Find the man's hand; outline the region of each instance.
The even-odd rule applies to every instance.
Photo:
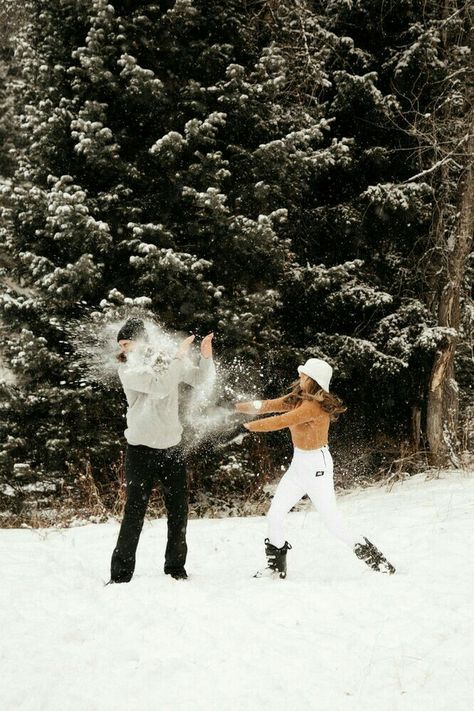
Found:
[[[175,357],[180,359],[184,357],[187,353],[193,342],[195,338],[195,335],[190,335],[192,336],[187,337],[180,345],[177,352]]]
[[[212,357],[212,341],[214,334],[210,333],[204,337],[201,343],[201,353],[204,358],[208,358]]]

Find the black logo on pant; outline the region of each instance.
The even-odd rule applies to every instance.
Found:
[[[316,471],[315,474],[316,477],[323,476],[325,472],[324,470],[320,471]]]

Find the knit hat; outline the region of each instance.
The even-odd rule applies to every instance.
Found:
[[[298,367],[298,372],[306,374],[318,383],[324,391],[329,392],[329,385],[332,375],[333,369],[326,361],[315,358],[309,358],[304,365]]]
[[[139,318],[129,318],[123,325],[120,329],[117,335],[117,341],[124,340],[129,340],[146,339],[147,334],[145,328],[143,320]]]

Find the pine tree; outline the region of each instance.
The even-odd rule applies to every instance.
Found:
[[[459,417],[460,391],[457,378],[462,385],[466,360],[463,356],[464,346],[470,339],[469,331],[463,330],[463,324],[469,323],[469,312],[472,307],[472,277],[469,266],[474,226],[474,194],[473,171],[474,137],[474,73],[470,38],[474,16],[471,3],[447,1],[440,6],[436,3],[428,4],[421,22],[410,29],[414,41],[410,52],[403,52],[398,59],[397,68],[400,82],[407,97],[412,97],[410,111],[406,112],[407,131],[419,141],[418,159],[420,168],[415,179],[428,181],[435,196],[426,274],[426,300],[444,336],[438,343],[427,387],[426,435],[429,445],[431,463],[437,466],[460,465]],[[420,65],[429,79],[425,86],[406,86],[407,80]],[[472,396],[472,387],[469,377],[463,390]]]
[[[335,114],[334,131],[341,131],[353,147],[348,162],[352,180],[345,185],[343,172],[338,171],[339,193],[343,198],[333,210],[321,209],[327,215],[325,227],[340,235],[335,245],[353,263],[354,258],[361,260],[362,275],[349,280],[336,300],[323,289],[325,300],[314,308],[330,325],[326,342],[339,350],[352,369],[351,386],[365,376],[363,351],[375,347],[369,359],[373,389],[357,388],[357,393],[387,429],[399,425],[407,432],[411,420],[411,437],[415,448],[426,445],[434,455],[441,435],[430,436],[429,417],[433,363],[454,339],[453,322],[438,315],[432,284],[440,285],[439,276],[449,258],[449,240],[454,238],[449,225],[433,250],[433,213],[441,203],[445,218],[450,200],[442,196],[449,184],[443,171],[450,150],[453,159],[457,145],[470,130],[463,118],[469,115],[472,64],[466,41],[469,24],[468,5],[461,3],[424,3],[388,4],[372,0],[356,3],[337,0],[315,6],[327,20],[326,26],[347,49],[336,53],[332,86],[325,93]],[[450,106],[450,116],[461,129],[452,131],[447,142],[429,129],[439,124],[441,106]],[[345,318],[340,326],[332,304],[345,305]],[[362,339],[359,347],[351,334],[351,319]],[[453,208],[457,188],[454,170],[450,188]],[[461,164],[466,166],[467,149],[456,152]],[[466,266],[461,267],[457,279],[462,281]],[[449,390],[450,377],[447,371],[445,387]],[[334,221],[338,212],[346,220]],[[453,418],[449,428],[454,435]]]
[[[283,69],[281,60],[268,48],[256,46],[245,25],[241,5],[178,2],[163,8],[97,1],[69,4],[52,1],[28,4],[30,21],[19,43],[18,60],[22,68],[24,104],[18,103],[17,115],[28,150],[17,152],[19,165],[10,193],[4,244],[16,257],[15,271],[25,293],[8,287],[2,299],[3,317],[24,327],[3,345],[20,381],[20,390],[11,397],[3,431],[3,469],[9,473],[21,457],[22,471],[47,471],[57,480],[87,456],[98,470],[117,454],[120,425],[113,415],[101,421],[104,388],[86,384],[69,337],[69,325],[98,306],[105,315],[117,315],[123,307],[149,308],[168,327],[201,332],[218,327],[222,346],[253,359],[281,339],[271,319],[280,302],[276,284],[287,260],[288,242],[276,233],[287,216],[284,208],[262,211],[251,200],[254,178],[246,163],[249,152],[261,141],[281,135],[287,126],[267,125],[268,116],[278,115],[278,86]],[[233,111],[247,85],[253,109]],[[256,160],[270,168],[268,153]],[[111,412],[119,410],[109,393]]]
[[[394,70],[390,62],[400,37],[411,25],[413,17],[410,8],[382,8],[383,3],[330,3],[295,4],[281,21],[285,32],[292,35],[292,49],[299,48],[298,56],[316,58],[310,72],[294,71],[292,87],[308,113],[322,113],[325,125],[319,149],[303,184],[304,194],[290,211],[291,243],[295,258],[283,284],[282,328],[292,346],[292,354],[280,354],[287,367],[294,367],[300,359],[319,354],[336,366],[334,385],[352,406],[337,432],[352,439],[356,431],[366,443],[380,432],[398,439],[417,438],[411,424],[418,410],[434,352],[444,333],[426,306],[416,266],[425,249],[432,208],[432,190],[428,184],[405,181],[413,171],[411,139],[399,128],[400,100],[393,90]],[[307,74],[320,79],[314,82],[315,92],[308,92]]]
[[[450,326],[436,319],[429,297],[427,253],[437,184],[425,179],[426,164],[420,163],[419,134],[409,131],[411,95],[420,101],[413,115],[418,118],[439,96],[439,79],[449,82],[445,64],[436,61],[436,31],[425,31],[426,3],[385,4],[379,0],[314,2],[214,2],[181,0],[159,4],[83,0],[27,0],[28,23],[18,38],[16,59],[22,75],[10,89],[18,131],[15,174],[4,192],[2,244],[11,261],[4,271],[0,313],[9,330],[2,351],[17,376],[17,386],[5,388],[4,418],[0,427],[0,462],[8,482],[49,475],[53,486],[74,485],[72,474],[89,459],[97,482],[103,482],[120,449],[123,405],[119,391],[86,378],[78,353],[99,326],[134,310],[158,317],[165,327],[202,334],[216,329],[222,354],[239,359],[244,373],[261,368],[269,396],[288,383],[300,360],[314,354],[326,358],[336,367],[334,386],[352,406],[338,433],[352,444],[357,433],[368,442],[382,432],[396,442],[411,436],[417,446],[433,357],[451,335]],[[200,475],[202,487],[212,487],[240,462],[245,473],[257,447],[247,440],[242,447],[205,453],[217,475]],[[431,80],[417,85],[419,75]]]

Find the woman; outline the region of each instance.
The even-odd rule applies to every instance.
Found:
[[[111,583],[124,583],[130,581],[134,572],[136,551],[152,487],[158,479],[163,491],[167,515],[168,540],[165,555],[164,572],[176,579],[186,579],[185,561],[187,552],[186,533],[188,506],[187,476],[183,453],[180,447],[182,429],[178,415],[178,386],[182,381],[195,387],[216,377],[212,356],[212,333],[207,335],[201,343],[201,359],[198,367],[193,365],[186,356],[195,336],[190,336],[183,341],[170,365],[159,373],[146,362],[147,348],[147,333],[142,319],[132,318],[123,325],[116,338],[120,347],[118,372],[128,403],[127,415],[125,473],[127,496],[123,519],[111,562]]]
[[[310,358],[304,365],[298,367],[299,377],[289,395],[273,400],[237,403],[235,407],[238,412],[249,414],[284,413],[280,415],[251,421],[244,425],[250,432],[268,432],[289,427],[294,447],[293,458],[289,468],[282,478],[275,493],[268,515],[268,536],[265,540],[266,555],[268,564],[267,570],[269,574],[278,573],[280,578],[286,578],[286,555],[291,546],[284,538],[284,519],[293,506],[307,493],[329,530],[352,549],[356,555],[376,571],[394,573],[395,569],[367,538],[354,535],[347,527],[337,507],[334,489],[332,457],[328,448],[328,435],[330,423],[346,410],[339,398],[328,392],[332,373],[332,367],[322,359]],[[257,573],[256,578],[263,574]]]

